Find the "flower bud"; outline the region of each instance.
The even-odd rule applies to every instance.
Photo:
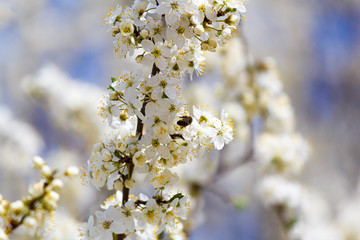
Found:
[[[210,49],[208,44],[204,42],[201,44],[201,49],[202,51],[206,51]]]
[[[79,173],[79,169],[77,167],[73,166],[69,166],[69,168],[68,166],[65,172],[65,175],[69,177],[73,177],[78,175]]]
[[[140,32],[140,36],[145,39],[146,38],[149,36],[149,31],[146,29],[142,29]]]
[[[16,201],[11,203],[10,202],[9,211],[13,213],[18,214],[24,211],[25,206],[23,202],[19,200]]]
[[[2,205],[0,205],[0,217],[5,215],[6,213],[5,207]]]
[[[238,24],[240,19],[239,16],[233,14],[231,15],[226,19],[225,18],[225,23],[226,23],[231,26],[237,25]]]
[[[56,210],[57,206],[57,202],[53,200],[47,200],[43,199],[46,200],[43,203],[44,209],[50,212]]]
[[[118,34],[120,31],[120,30],[118,26],[112,26],[111,32],[112,30],[112,36],[115,37],[117,33]]]
[[[60,198],[60,196],[57,192],[53,191],[51,191],[47,193],[45,197],[46,200],[49,201],[53,201],[57,202]]]
[[[63,184],[62,180],[58,179],[56,179],[52,181],[51,185],[53,190],[57,192],[58,192],[63,188]]]
[[[42,181],[35,183],[30,186],[29,191],[30,196],[34,197],[35,198],[39,197],[40,195],[44,193],[44,182]]]
[[[127,148],[127,144],[123,141],[119,141],[116,146],[117,150],[119,150],[121,152],[125,152],[126,148]]]
[[[2,228],[0,228],[0,240],[9,240],[9,238]]]
[[[125,182],[125,187],[131,189],[134,185],[135,181],[132,179],[126,179]]]
[[[10,208],[9,207],[9,201],[4,199],[3,201],[2,199],[1,205],[6,209]]]
[[[35,156],[33,160],[33,164],[34,168],[38,169],[42,169],[40,168],[45,165],[45,161],[40,157],[39,156]]]
[[[215,39],[211,38],[208,40],[208,43],[210,47],[210,48],[215,49],[217,46],[217,41]]]
[[[202,35],[204,32],[205,31],[203,26],[201,25],[196,25],[194,29],[194,33],[197,35]]]
[[[111,101],[115,101],[119,100],[119,97],[117,93],[115,92],[111,92],[110,95],[110,99]]]
[[[37,222],[35,218],[31,217],[26,217],[24,221],[24,225],[25,227],[32,228],[37,225]]]
[[[138,55],[135,59],[136,62],[140,64],[141,62],[142,64],[143,55]]]
[[[168,145],[169,150],[172,151],[176,150],[178,145],[177,146],[176,142],[170,142]]]
[[[50,211],[54,211],[57,207],[57,201],[58,201],[60,197],[59,194],[53,191],[50,191],[50,192],[46,194],[43,200],[43,205],[46,210]]]
[[[46,177],[50,177],[52,173],[52,171],[50,167],[46,165],[45,165],[41,167],[41,171],[42,175]]]
[[[117,180],[114,182],[114,189],[118,191],[123,189],[124,185],[122,182],[123,181]]]
[[[108,162],[112,160],[112,155],[110,151],[108,149],[104,148],[101,150],[102,159],[104,162]]]

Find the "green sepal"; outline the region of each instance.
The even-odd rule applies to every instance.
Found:
[[[176,194],[168,201],[171,202],[177,198],[181,199],[181,198],[185,196],[181,193],[178,193]]]

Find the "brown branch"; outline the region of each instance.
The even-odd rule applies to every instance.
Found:
[[[144,125],[142,121],[138,116],[137,118],[137,122],[136,135],[138,135],[138,140],[141,140],[143,132],[143,129]],[[127,166],[129,169],[129,174],[123,175],[122,178],[123,182],[125,183],[126,179],[131,179],[135,165],[134,164],[131,159],[130,164],[129,162]],[[124,207],[125,203],[129,200],[130,189],[124,186],[126,185],[124,184],[123,191],[123,195],[122,204]],[[159,73],[160,72],[159,68],[157,68],[155,64],[153,66],[151,75],[153,76]],[[116,240],[121,240],[125,239],[126,235],[124,234],[118,234],[113,238]],[[147,102],[148,101],[144,101],[140,112],[144,115],[145,115],[145,109]]]
[[[276,221],[279,227],[281,238],[281,239],[286,240],[290,240],[290,238],[288,234],[287,227],[287,222],[284,217],[283,215],[284,213],[284,208],[281,206],[275,206],[270,210],[272,210],[272,214],[273,214]]]
[[[25,220],[32,212],[32,211],[36,210],[38,203],[45,197],[47,190],[46,192],[46,188],[52,183],[50,183],[46,181],[44,184],[44,192],[39,196],[35,198],[26,201],[28,202],[25,204],[29,206],[29,211],[25,214],[20,217],[20,219],[12,218],[9,221],[8,219],[9,224],[5,226],[5,232],[8,236],[9,235],[22,224]],[[50,182],[53,178],[54,177],[50,177]]]

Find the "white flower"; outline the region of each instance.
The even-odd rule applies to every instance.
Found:
[[[183,49],[181,54],[179,56],[177,63],[181,70],[182,69],[187,70],[190,75],[191,81],[194,70],[196,72],[197,76],[201,75],[203,71],[203,67],[205,59],[205,54],[203,50],[202,52],[200,45],[194,43],[194,41],[187,40],[187,44],[186,45]]]
[[[157,233],[160,233],[165,230],[168,231],[166,232],[171,231],[175,228],[176,228],[179,223],[180,218],[181,219],[186,219],[188,210],[189,210],[185,205],[187,201],[186,197],[182,197],[180,200],[176,198],[165,208],[166,210],[164,215],[163,215],[161,224],[158,229]]]
[[[155,11],[161,15],[164,14],[165,16],[166,23],[171,25],[175,23],[181,19],[181,15],[185,13],[185,9],[187,8],[187,1],[185,0],[161,0],[160,2],[159,0],[159,5]]]
[[[146,156],[148,160],[152,159],[156,159],[159,157],[167,159],[170,157],[170,151],[166,145],[165,144],[170,142],[171,140],[170,136],[167,134],[161,137],[154,134],[148,134],[143,138],[145,143],[149,146],[145,151]]]
[[[134,24],[137,26],[144,26],[145,24],[146,19],[145,19],[144,15],[148,6],[148,1],[136,0],[131,8],[132,10],[130,14],[130,18],[134,20]]]
[[[153,126],[153,129],[154,133],[155,133],[160,136],[166,136],[164,137],[168,138],[169,130],[168,126],[163,122],[161,121],[156,122]]]
[[[167,187],[171,186],[177,182],[178,180],[178,176],[174,173],[173,173],[167,168],[161,172],[156,172],[156,176],[151,180],[151,184],[155,187],[153,188]]]
[[[135,211],[134,201],[130,200],[124,204],[126,205],[122,207],[117,207],[112,209],[113,218],[112,229],[114,233],[119,234],[126,233],[130,233],[134,231],[135,229],[135,219],[136,215],[134,209]]]
[[[180,110],[179,107],[181,106],[175,102],[171,101],[168,99],[161,99],[158,101],[158,105],[162,107],[157,111],[157,113],[158,117],[167,124],[170,124],[171,120],[172,122],[173,120]]]
[[[282,93],[283,91],[283,86],[278,73],[275,67],[275,64],[273,58],[269,58],[264,60],[264,63],[269,66],[270,70],[266,71],[262,71],[257,74],[255,79],[256,81],[257,86],[263,91],[267,92],[272,96],[277,96],[277,95]]]
[[[199,124],[203,125],[207,125],[212,122],[214,121],[215,117],[213,112],[209,110],[197,108],[196,106],[193,106],[193,113],[195,118],[199,123]]]
[[[307,143],[300,135],[295,133],[289,134],[284,134],[278,135],[274,134],[264,133],[257,139],[256,146],[256,150],[255,154],[262,168],[265,169],[274,171],[278,173],[291,174],[296,174],[300,172],[303,166],[307,160],[310,151],[309,147]]]
[[[115,57],[120,58],[124,58],[129,53],[130,57],[131,56],[134,54],[135,46],[135,42],[133,37],[128,37],[121,35],[118,34],[116,40],[115,42],[114,40],[114,53]]]
[[[163,40],[165,37],[165,32],[166,32],[165,28],[165,24],[161,17],[157,17],[159,18],[153,17],[148,17],[147,20],[147,22],[145,27],[148,31],[149,29],[149,34],[153,39],[155,43],[163,41]]]
[[[161,219],[163,214],[161,210],[162,210],[157,204],[156,200],[155,199],[151,199],[147,201],[146,206],[142,212],[145,220],[149,223],[154,225],[158,223]]]
[[[92,237],[96,237],[100,239],[108,240],[112,240],[113,238],[111,234],[117,230],[117,225],[115,225],[114,212],[115,211],[113,206],[109,206],[109,208],[102,212],[103,211],[98,211],[95,213],[96,219],[96,223],[90,230],[90,236]]]
[[[134,24],[132,20],[130,19],[126,19],[122,21],[121,22],[119,25],[120,31],[123,36],[128,37],[132,34],[133,34],[134,30],[134,25],[132,24]]]
[[[111,27],[114,23],[117,17],[121,14],[122,10],[122,7],[118,5],[117,6],[115,9],[115,11],[112,9],[110,9],[110,10],[103,19],[105,24],[106,24],[110,27],[108,28],[111,29]]]
[[[230,40],[232,33],[232,32],[231,28],[226,28],[222,30],[218,40],[218,42],[220,46],[224,46],[227,42],[228,41]]]
[[[186,16],[182,16],[180,21],[177,22],[171,26],[167,28],[166,35],[168,40],[173,40],[176,44],[179,50],[183,48],[185,44],[186,38],[191,38],[193,34],[192,30],[189,26],[190,22]]]
[[[155,63],[157,67],[161,70],[165,70],[166,66],[167,68],[168,61],[166,58],[168,52],[166,48],[163,43],[159,42],[158,41],[155,45],[152,41],[148,40],[143,40],[142,42],[142,46],[146,52],[143,58],[142,62],[147,66],[151,66]]]
[[[286,180],[286,179],[280,176],[267,176],[259,182],[258,191],[262,199],[266,205],[274,206],[278,205],[282,205],[290,209],[294,209],[299,207],[302,197],[302,188],[300,184]]]
[[[216,12],[214,9],[213,5],[207,0],[194,0],[196,1],[192,1],[191,10],[192,15],[191,20],[194,24],[201,24],[206,16],[210,21],[215,21],[217,17]]]
[[[137,119],[134,115],[130,116],[127,111],[124,111],[120,113],[118,117],[114,117],[113,120],[112,124],[111,126],[116,129],[119,129],[122,135],[128,135],[128,133],[134,132],[136,128],[137,120]]]
[[[215,148],[218,150],[220,150],[225,146],[223,145],[227,144],[233,140],[233,130],[231,125],[231,121],[226,111],[222,109],[221,117],[221,121],[217,120],[212,122],[217,132],[216,135],[213,140]]]
[[[109,207],[110,206],[121,205],[123,196],[122,191],[115,191],[117,192],[105,200],[104,204],[101,205],[101,208],[104,209],[108,209]]]
[[[90,240],[94,234],[93,231],[94,230],[93,228],[95,223],[94,218],[91,214],[86,223],[82,223],[80,227],[79,228],[79,236],[81,240]]]
[[[108,190],[112,190],[115,186],[115,182],[121,181],[117,179],[121,178],[120,177],[120,173],[119,175],[118,171],[116,171],[112,173],[107,177],[107,188]],[[119,185],[118,183],[117,185]],[[116,190],[118,190],[117,188]]]
[[[270,131],[277,133],[290,132],[294,130],[294,115],[292,107],[290,103],[289,97],[285,94],[281,94],[281,95],[268,101],[267,104],[267,109],[268,115],[266,119],[265,120],[265,127]]]
[[[98,189],[105,185],[107,178],[114,169],[114,167],[112,164],[105,162],[102,161],[102,157],[100,153],[98,152],[97,152],[92,155],[90,160],[88,160],[88,168],[90,172],[91,179],[91,183]]]
[[[211,143],[211,139],[215,137],[217,133],[216,129],[212,127],[208,127],[208,126],[205,127],[201,125],[194,119],[191,125],[187,127],[182,129],[182,136],[183,136],[185,140],[190,141],[194,146],[195,147],[209,147],[210,143]]]
[[[136,166],[144,166],[147,160],[146,155],[141,151],[137,151],[134,155],[132,159],[133,159],[133,161]]]
[[[239,14],[241,17],[246,11],[246,9],[242,1],[234,0],[227,0],[223,2],[226,2],[227,6],[231,8],[235,8],[238,15]]]

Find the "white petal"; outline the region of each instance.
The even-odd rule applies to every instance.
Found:
[[[145,54],[142,60],[142,63],[146,66],[152,66],[154,62],[154,55],[150,54]]]
[[[165,68],[166,68],[168,64],[167,63],[167,59],[165,57],[161,56],[157,57],[159,58],[156,58],[155,62],[157,66],[160,70],[165,70]]]
[[[154,50],[154,46],[155,46],[152,41],[146,39],[141,42],[141,43],[144,50],[148,52],[152,52]]]

